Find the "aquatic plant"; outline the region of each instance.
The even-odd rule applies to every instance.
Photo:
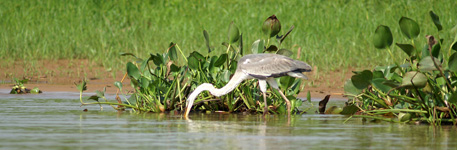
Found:
[[[31,90],[26,88],[27,87],[23,84],[25,84],[29,81],[28,79],[24,79],[20,80],[21,79],[14,78],[15,83],[10,92],[10,94],[27,94],[25,93],[38,94],[43,92],[36,87],[32,89]]]
[[[192,52],[186,57],[177,43],[170,43],[168,48],[163,54],[155,53],[150,53],[148,58],[145,59],[138,57],[132,53],[121,53],[122,56],[131,56],[135,60],[126,64],[126,73],[134,90],[129,99],[125,97],[122,103],[119,97],[118,103],[106,102],[98,102],[100,98],[105,98],[101,93],[87,98],[80,97],[82,105],[93,104],[107,104],[112,105],[115,109],[120,109],[125,106],[135,110],[148,112],[183,111],[187,95],[200,84],[205,83],[212,83],[217,87],[221,87],[227,83],[235,72],[237,64],[237,60],[244,55],[243,37],[235,23],[230,22],[227,32],[227,41],[222,43],[226,50],[219,50],[211,46],[210,38],[208,32],[204,29],[203,34],[208,52],[206,56],[196,51]],[[224,96],[216,97],[206,92],[202,93],[195,101],[194,109],[202,111],[254,112],[263,112],[263,107],[266,105],[270,106],[269,111],[275,113],[286,113],[286,105],[278,92],[273,92],[269,91],[268,98],[268,104],[264,104],[261,94],[260,89],[258,89],[256,80],[248,80],[240,85],[232,92]],[[280,54],[288,56],[293,55],[292,51],[281,47],[282,42],[290,33],[294,27],[293,25],[284,35],[279,36],[280,29],[276,28],[270,33],[266,39],[258,39],[252,45],[251,49],[252,53],[262,53],[267,52]],[[291,107],[293,112],[299,112],[298,107],[302,105],[302,100],[296,98],[295,95],[302,91],[303,87],[301,80],[290,77],[283,77],[278,79],[280,87],[291,102]],[[77,86],[81,93],[84,91],[85,80]],[[122,82],[116,82],[115,85],[122,92]],[[96,100],[97,102],[89,103],[85,103],[84,100]],[[275,22],[279,24],[279,20],[273,15]],[[118,104],[123,107],[114,107]],[[221,54],[215,54],[217,50]],[[274,101],[271,99],[281,99]]]
[[[397,61],[392,65],[376,67],[372,70],[357,71],[345,84],[344,89],[346,94],[349,98],[349,104],[358,107],[358,112],[356,116],[396,122],[414,122],[419,123],[424,122],[436,125],[447,123],[457,124],[457,106],[456,108],[457,100],[457,37],[451,42],[441,38],[439,33],[443,31],[438,15],[430,10],[429,15],[438,32],[435,37],[433,34],[417,40],[426,40],[425,45],[419,47],[414,43],[421,31],[419,24],[413,19],[406,17],[402,17],[398,23],[401,31],[406,38],[412,42],[408,43],[394,43],[398,48],[408,55],[400,65]],[[378,49],[387,51],[394,61],[397,56],[392,54],[393,37],[390,28],[384,25],[379,25],[375,31],[373,41],[374,46]],[[449,45],[446,56],[444,49],[445,45]]]

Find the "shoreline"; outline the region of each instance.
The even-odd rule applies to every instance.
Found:
[[[97,90],[102,91],[105,86],[106,88],[106,94],[115,94],[118,89],[114,86],[114,82],[121,81],[125,73],[124,71],[119,71],[107,70],[101,65],[99,65],[86,59],[82,59],[80,60],[40,60],[33,66],[22,61],[15,61],[6,67],[1,69],[6,73],[0,76],[0,89],[11,89],[14,84],[14,78],[21,79],[27,79],[30,81],[23,85],[29,89],[37,87],[44,92],[79,92],[76,88],[75,83],[79,83],[85,78],[87,81],[87,90],[84,92],[94,92]],[[304,90],[297,96],[306,98],[308,91],[310,92],[312,98],[321,99],[330,94],[332,99],[348,99],[343,96],[344,90],[343,86],[346,80],[352,76],[352,71],[359,69],[351,68],[345,68],[347,69],[342,69],[325,72],[325,73],[317,71],[306,73],[306,75],[310,78],[304,82]],[[123,83],[124,94],[129,92],[134,90],[130,85],[130,81],[127,77]],[[28,66],[25,68],[14,66]],[[313,70],[319,70],[316,66]]]

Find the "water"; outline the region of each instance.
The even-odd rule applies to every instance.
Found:
[[[450,126],[436,127],[425,125],[405,125],[385,122],[375,123],[356,118],[343,123],[348,117],[339,115],[320,115],[311,110],[306,114],[293,116],[288,124],[288,117],[273,115],[263,119],[260,115],[224,114],[213,113],[209,114],[191,114],[191,120],[184,120],[180,114],[167,114],[151,113],[137,114],[129,111],[117,112],[108,106],[104,106],[104,110],[100,111],[98,106],[94,105],[80,107],[78,93],[45,93],[41,95],[8,95],[1,91],[0,97],[0,149],[457,149],[457,128]],[[329,105],[342,105],[343,101],[331,101]]]

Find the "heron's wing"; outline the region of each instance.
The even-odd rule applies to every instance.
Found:
[[[238,66],[243,72],[260,79],[271,77],[278,77],[287,75],[291,75],[295,77],[304,77],[304,75],[297,75],[307,71],[311,71],[311,67],[307,64],[301,61],[291,59],[291,58],[282,55],[270,54],[256,54],[254,55],[248,55],[240,59]]]

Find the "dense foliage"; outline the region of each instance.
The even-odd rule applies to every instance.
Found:
[[[359,108],[360,116],[369,118],[373,118],[397,122],[408,122],[412,121],[417,123],[424,122],[432,124],[452,123],[456,125],[457,109],[456,105],[457,103],[457,50],[456,37],[453,41],[440,38],[440,34],[443,30],[439,17],[433,11],[429,11],[429,15],[438,32],[436,35],[428,35],[422,38],[417,38],[421,31],[418,23],[413,19],[406,17],[402,17],[398,22],[401,32],[411,43],[395,43],[397,49],[401,50],[408,55],[400,65],[397,61],[392,65],[375,67],[373,70],[365,70],[357,72],[346,83],[344,88],[346,93],[350,98],[349,102],[353,105]],[[390,28],[384,25],[379,25],[375,32],[373,39],[373,43],[375,47],[382,50],[386,49],[392,59],[399,57],[392,54],[393,37]],[[415,40],[426,40],[425,45],[416,45]],[[446,56],[444,51],[448,51]]]
[[[135,90],[133,94],[128,99],[124,97],[124,103],[120,105],[144,112],[161,112],[177,110],[182,111],[184,107],[186,98],[189,93],[199,85],[203,83],[211,83],[218,87],[222,87],[230,80],[230,76],[234,74],[237,66],[237,61],[246,53],[243,44],[243,37],[238,28],[232,21],[228,28],[226,42],[222,43],[227,49],[219,50],[212,47],[210,41],[207,31],[203,31],[203,35],[208,52],[206,56],[196,51],[192,52],[186,57],[178,44],[170,43],[169,47],[166,52],[161,54],[157,53],[150,53],[149,57],[145,59],[137,56],[131,53],[121,53],[122,56],[132,56],[135,60],[126,64],[126,71],[131,83]],[[251,112],[263,112],[263,106],[268,105],[270,112],[277,113],[286,113],[286,106],[279,93],[269,91],[268,98],[268,104],[263,104],[263,101],[260,90],[257,86],[257,80],[247,80],[230,93],[220,97],[216,97],[207,92],[202,93],[195,101],[194,108],[199,110],[206,111]],[[292,53],[290,50],[280,47],[282,43],[295,26],[293,26],[283,35],[277,35],[281,29],[279,20],[274,15],[266,20],[263,26],[263,30],[266,38],[257,40],[252,44],[251,53],[262,53],[266,52],[286,55],[291,57]],[[293,112],[299,112],[298,108],[303,102],[294,96],[303,90],[302,80],[287,76],[278,79],[280,87],[283,89],[285,94],[291,102],[291,107]],[[97,92],[97,94],[86,99],[97,100],[104,97],[104,92]],[[118,105],[118,103],[105,102],[85,103],[81,97],[81,104],[103,104]],[[82,94],[84,90],[85,82],[77,85]],[[122,82],[116,82],[115,84],[122,92]],[[177,61],[180,57],[186,64],[180,65]],[[214,51],[222,51],[221,55],[213,55]]]

